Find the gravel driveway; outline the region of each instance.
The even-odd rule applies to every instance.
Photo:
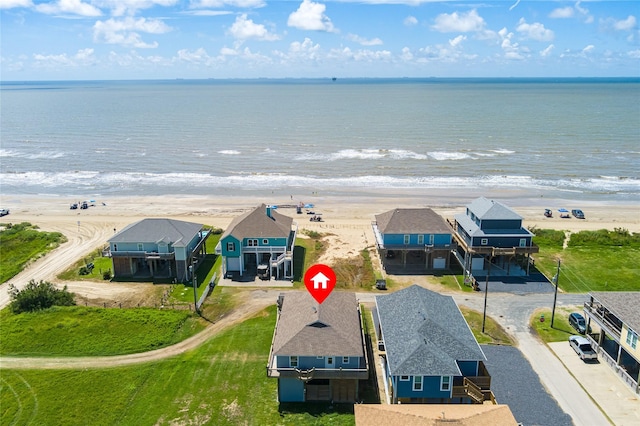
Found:
[[[544,388],[538,376],[522,353],[516,347],[504,346],[481,345],[487,359],[486,365],[492,377],[491,387],[499,404],[508,404],[516,420],[526,426],[556,426],[573,425],[571,417],[562,410],[556,401]]]

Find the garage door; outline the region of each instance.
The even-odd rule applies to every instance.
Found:
[[[445,269],[446,267],[446,259],[444,258],[435,258],[433,261],[433,268],[436,269]]]
[[[227,271],[240,271],[240,258],[227,258]]]

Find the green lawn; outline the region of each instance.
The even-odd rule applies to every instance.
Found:
[[[551,327],[551,317],[552,311],[549,309],[545,309],[537,310],[531,318],[529,323],[543,341],[548,343],[552,342],[567,341],[570,335],[577,334],[575,329],[568,324],[568,315],[577,310],[569,308],[562,308],[556,308],[553,327]],[[544,316],[544,322],[540,321],[541,316]]]
[[[556,274],[557,260],[561,259],[561,269],[559,279],[559,287],[566,292],[584,293],[592,291],[640,291],[640,245],[636,242],[637,238],[630,237],[630,241],[627,245],[619,240],[624,240],[619,231],[583,231],[572,235],[567,248],[563,249],[562,244],[558,242],[558,233],[563,231],[533,230],[536,235],[533,242],[540,246],[540,252],[535,257],[536,267],[548,277],[552,277]]]
[[[146,308],[121,309],[113,308],[97,308],[74,306],[72,307],[55,307],[42,311],[18,314],[11,313],[9,309],[0,310],[0,354],[6,356],[103,356],[144,352],[175,344],[204,329],[204,322],[193,316],[190,311],[177,311]]]
[[[37,226],[34,226],[26,222],[18,224],[1,224],[6,228],[0,232],[0,283],[3,283],[19,273],[29,262],[42,256],[67,241],[66,237],[60,233],[56,232],[43,232],[38,230]]]
[[[336,405],[330,408],[327,404],[277,404],[277,380],[266,378],[266,366],[276,315],[274,305],[251,319],[221,334],[195,350],[168,360],[127,367],[85,370],[2,370],[0,397],[2,412],[1,424],[40,425],[172,425],[323,425],[354,425],[353,409],[351,405]]]
[[[491,317],[487,316],[485,320],[485,333],[482,332],[482,326],[483,316],[482,312],[475,311],[465,307],[460,307],[461,311],[479,344],[513,345],[514,344],[513,340],[499,324]]]

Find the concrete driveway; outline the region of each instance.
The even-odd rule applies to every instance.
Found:
[[[624,426],[640,425],[640,399],[626,384],[622,382],[605,362],[586,363],[581,360],[567,342],[556,342],[548,345],[561,362],[580,385],[606,414],[615,425]]]

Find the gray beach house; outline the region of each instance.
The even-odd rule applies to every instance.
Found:
[[[278,300],[278,314],[267,369],[267,376],[278,380],[278,401],[283,402],[323,401],[346,402],[354,402],[358,400],[360,380],[367,380],[369,372],[359,306],[354,293],[334,291],[320,305],[306,292],[291,292],[281,295]]]
[[[129,225],[114,235],[108,240],[109,246],[109,254],[112,260],[114,278],[138,278],[142,279],[165,278],[175,278],[180,281],[188,281],[192,278],[191,266],[197,266],[198,261],[206,252],[206,240],[209,234],[204,228],[203,224],[163,218],[147,218]]]

